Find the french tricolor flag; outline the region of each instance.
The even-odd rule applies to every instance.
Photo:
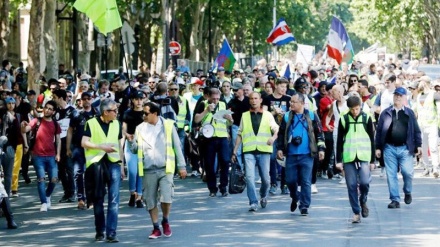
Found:
[[[329,56],[334,59],[340,64],[344,61],[345,62],[350,63],[353,61],[354,53],[351,41],[345,28],[341,21],[337,17],[333,17],[328,37],[327,52]]]
[[[284,19],[285,18],[280,18],[277,23],[273,30],[270,33],[266,41],[271,44],[279,46],[284,45],[293,41],[295,41],[295,39],[290,29]]]

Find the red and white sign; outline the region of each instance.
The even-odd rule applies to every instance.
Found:
[[[181,51],[181,46],[178,42],[174,41],[171,41],[169,44],[169,48],[171,56],[172,55],[179,55]]]

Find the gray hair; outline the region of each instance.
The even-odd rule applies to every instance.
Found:
[[[111,107],[116,105],[116,102],[114,100],[107,98],[103,99],[102,99],[100,103],[100,109],[101,115],[104,111],[112,109],[111,108]]]

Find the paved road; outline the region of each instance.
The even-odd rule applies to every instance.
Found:
[[[351,214],[345,185],[339,185],[338,181],[318,179],[319,193],[312,196],[312,206],[309,211],[309,216],[300,216],[298,212],[289,213],[290,199],[287,195],[277,195],[269,197],[267,208],[253,213],[248,212],[248,201],[245,193],[226,197],[209,198],[206,186],[200,179],[192,178],[176,181],[176,196],[170,220],[173,232],[173,237],[149,240],[148,236],[152,228],[147,212],[143,209],[131,208],[127,206],[128,197],[127,182],[123,183],[118,232],[120,243],[111,245],[118,246],[143,246],[147,245],[164,246],[315,246],[336,247],[349,246],[358,247],[401,246],[440,247],[440,181],[433,178],[414,178],[413,202],[410,206],[402,203],[400,209],[387,209],[388,195],[386,180],[379,177],[377,169],[373,175],[368,203],[371,215],[359,224],[350,224]],[[61,204],[56,202],[61,196],[61,183],[57,187],[53,199],[52,209],[44,213],[39,212],[39,207],[36,184],[25,185],[20,181],[20,198],[11,198],[16,220],[20,228],[16,230],[5,230],[5,220],[0,218],[0,246],[79,246],[102,245],[108,243],[94,243],[94,222],[92,210],[78,211],[75,203]]]

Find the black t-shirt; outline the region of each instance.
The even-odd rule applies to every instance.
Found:
[[[70,126],[70,122],[78,113],[76,109],[72,106],[68,106],[67,108],[63,109],[57,108],[54,116],[54,120],[58,122],[61,128],[61,132],[60,136],[61,138],[62,139],[66,138],[67,134],[68,127]]]
[[[17,108],[16,106],[15,112],[20,114],[21,116],[21,120],[19,121],[24,121],[29,122],[29,113],[31,112],[32,108],[30,104],[26,102],[21,102],[19,106]]]
[[[130,106],[130,100],[132,97],[132,96],[136,94],[137,90],[131,86],[127,86],[122,92],[117,92],[115,95],[115,101],[118,103],[120,103],[119,109],[119,113],[124,113]],[[123,114],[120,114],[118,119],[119,119],[120,122],[122,122]]]
[[[75,116],[73,118],[70,122],[70,126],[68,127],[72,127],[73,131],[72,142],[73,145],[77,146],[81,146],[81,140],[84,133],[84,127],[87,121],[88,120],[98,115],[94,109],[93,107],[92,110],[87,112],[85,111],[81,111]]]
[[[243,113],[250,110],[250,107],[249,98],[245,96],[243,100],[241,101],[237,98],[233,98],[228,104],[227,108],[231,110],[233,112],[232,117],[234,121],[234,125],[238,125],[239,127],[242,116]]]
[[[127,133],[130,134],[134,134],[135,132],[136,127],[143,122],[143,110],[139,111],[135,111],[131,109],[128,109],[124,114],[123,118],[123,122],[126,123],[127,127]]]

